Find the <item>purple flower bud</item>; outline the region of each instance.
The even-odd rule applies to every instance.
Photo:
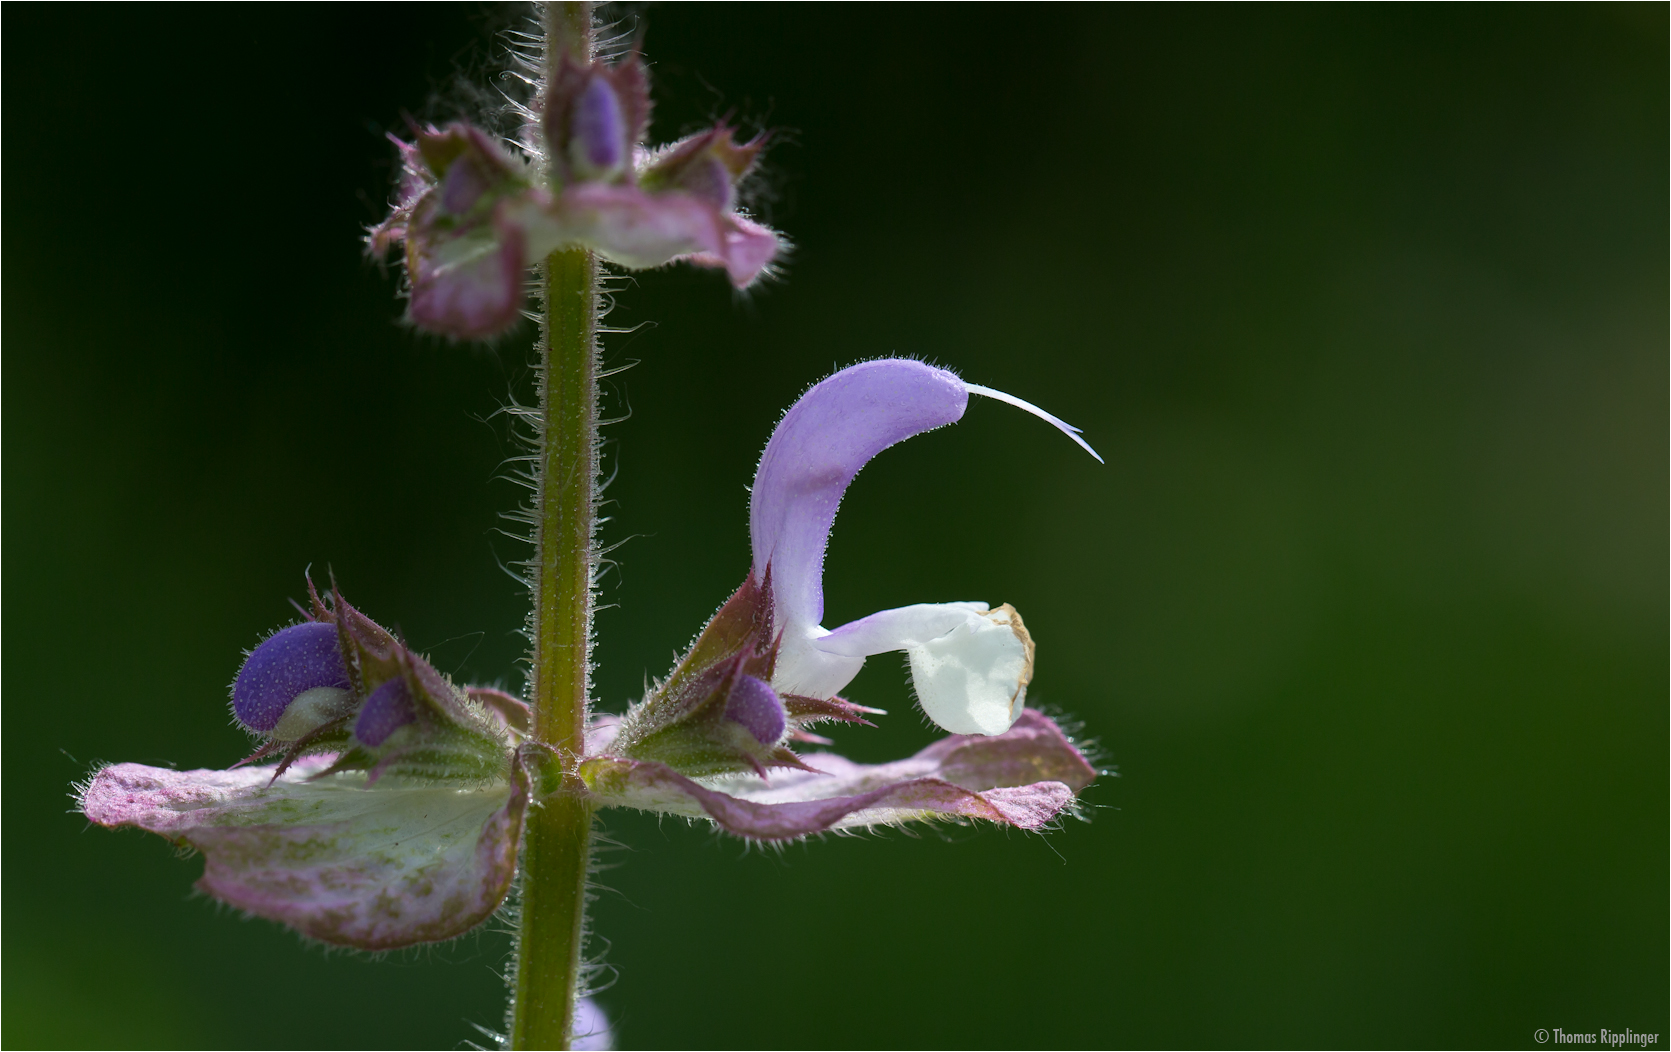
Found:
[[[634,149],[647,132],[650,107],[647,76],[641,60],[635,53],[615,64],[576,61],[573,56],[564,55],[553,72],[544,105],[543,130],[559,184],[566,186],[583,183],[612,184],[632,180]]]
[[[783,703],[768,684],[754,676],[739,674],[726,703],[725,718],[742,725],[762,746],[774,746],[782,736],[786,725],[786,715]]]
[[[416,719],[416,712],[410,691],[404,679],[395,677],[372,691],[361,710],[354,729],[355,737],[368,746],[377,747],[396,729]]]
[[[609,79],[602,74],[593,74],[575,104],[570,126],[571,139],[569,145],[575,175],[584,179],[609,180],[625,168],[630,148],[625,115],[621,101]]]
[[[336,626],[322,622],[307,622],[280,630],[252,651],[238,674],[233,687],[233,709],[236,719],[249,730],[265,733],[273,730],[292,701],[300,694],[318,687],[349,688],[349,680],[340,652]]]

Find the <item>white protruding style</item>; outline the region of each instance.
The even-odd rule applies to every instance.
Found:
[[[1088,453],[1100,463],[1105,463],[1102,457],[1081,437],[1082,429],[1067,423],[1054,415],[1025,400],[1001,391],[980,385],[965,382],[964,386],[969,393],[979,395],[1012,405],[1040,418],[1053,425]]]
[[[780,646],[770,686],[779,694],[829,700],[850,683],[868,656],[898,650],[908,655],[919,700],[926,715],[942,728],[958,733],[993,735],[1004,734],[1021,715],[1032,670],[1033,647],[1014,609],[978,603],[921,604],[879,612],[830,631],[823,628],[823,562],[834,517],[849,483],[869,460],[893,444],[962,419],[972,394],[1005,402],[1051,423],[1099,461],[1103,460],[1072,426],[1028,401],[911,359],[879,359],[848,367],[816,384],[787,411],[764,449],[751,491],[750,524],[754,580],[770,583],[772,627]]]

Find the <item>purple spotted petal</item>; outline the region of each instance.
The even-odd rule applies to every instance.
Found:
[[[285,709],[295,697],[305,691],[320,687],[348,688],[349,680],[341,657],[335,625],[321,622],[307,622],[280,630],[254,649],[239,672],[233,686],[233,709],[237,720],[252,731],[270,732],[278,723]]]
[[[415,720],[417,716],[411,693],[403,678],[388,680],[370,693],[356,720],[354,730],[355,737],[368,746],[378,747],[396,729]]]
[[[756,677],[740,673],[727,700],[725,716],[744,727],[763,746],[775,745],[782,737],[786,724],[786,713],[783,703],[769,685]]]
[[[338,774],[311,781],[334,757],[305,757],[274,782],[272,767],[183,772],[124,763],[101,769],[82,793],[81,806],[89,820],[108,827],[131,826],[154,832],[206,855],[200,890],[239,909],[286,924],[316,940],[368,950],[385,950],[456,937],[484,921],[502,903],[515,869],[517,845],[529,796],[528,779],[520,757],[513,761],[511,782],[480,789],[422,786],[366,788],[363,774]]]
[[[762,580],[769,565],[772,572],[774,611],[779,624],[814,626],[823,620],[822,565],[831,525],[844,492],[863,465],[887,447],[921,433],[960,420],[969,401],[965,385],[955,374],[908,359],[890,359],[862,363],[841,371],[812,387],[785,415],[766,446],[755,477],[750,506],[750,527],[755,573]]]
[[[941,816],[985,819],[1032,831],[1043,827],[1069,807],[1077,791],[1096,778],[1096,771],[1053,721],[1034,710],[1028,710],[1009,732],[995,737],[954,735],[905,760],[879,765],[860,765],[833,754],[812,754],[804,758],[813,771],[775,771],[767,778],[741,776],[703,786],[662,764],[602,756],[586,760],[580,772],[601,804],[708,818],[735,835],[764,840],[791,839],[826,830],[901,823]]]

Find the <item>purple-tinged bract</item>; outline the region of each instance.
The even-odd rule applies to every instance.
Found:
[[[301,693],[319,687],[348,688],[349,681],[340,650],[337,631],[335,625],[314,621],[288,627],[275,633],[251,652],[237,676],[233,686],[233,711],[238,721],[252,732],[268,733],[277,725],[287,706]]]
[[[327,757],[305,757],[283,774],[269,767],[180,771],[125,763],[104,767],[81,791],[81,808],[89,820],[107,827],[136,826],[202,852],[206,861],[198,888],[224,903],[289,925],[306,936],[329,943],[377,951],[457,937],[485,920],[503,901],[514,873],[523,815],[530,800],[529,778],[518,757],[511,757],[505,780],[477,788],[405,783],[369,789],[362,774],[329,774]]]
[[[940,819],[981,819],[1036,832],[1073,806],[1077,792],[1094,781],[1098,773],[1053,720],[1029,708],[1004,735],[948,736],[907,759],[879,765],[859,764],[832,753],[808,754],[801,769],[698,783],[664,763],[618,757],[607,742],[582,763],[580,773],[601,805],[629,807],[708,819],[732,834],[757,840],[789,840],[832,830]]]

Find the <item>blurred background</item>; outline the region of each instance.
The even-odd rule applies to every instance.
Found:
[[[755,851],[683,822],[611,811],[605,892],[593,915],[620,981],[601,996],[624,1047],[1532,1046],[1536,1028],[1660,1032],[1667,1027],[1667,15],[1665,6],[666,6],[641,9],[664,141],[726,113],[775,133],[755,207],[797,243],[785,281],[738,298],[716,273],[675,268],[626,282],[612,324],[653,326],[607,341],[612,407],[608,542],[627,541],[605,583],[597,691],[618,712],[740,581],[748,564],[745,485],[776,417],[812,380],[867,355],[915,354],[1031,400],[1082,426],[1106,468],[1020,412],[978,403],[963,423],[885,453],[857,481],[836,524],[826,583],[831,624],[901,603],[974,598],[1017,605],[1040,644],[1034,699],[1079,719],[1117,773],[1088,791],[1091,819],[1047,838],[956,826]],[[364,259],[359,234],[384,211],[401,111],[442,120],[484,105],[515,8],[463,6],[16,7],[4,11],[4,1033],[9,1047],[461,1047],[501,1020],[507,939],[494,931],[380,960],[324,950],[192,894],[201,866],[156,837],[86,828],[66,793],[98,760],[222,767],[248,751],[224,706],[242,651],[289,617],[309,564],[460,678],[520,685],[522,597],[500,567],[523,550],[494,530],[520,492],[495,478],[512,447],[495,409],[530,392],[528,329],[490,346],[452,346],[402,328],[396,277]],[[839,732],[840,748],[866,761],[897,757],[931,741],[895,659],[873,659],[848,696],[892,710],[880,729]]]

